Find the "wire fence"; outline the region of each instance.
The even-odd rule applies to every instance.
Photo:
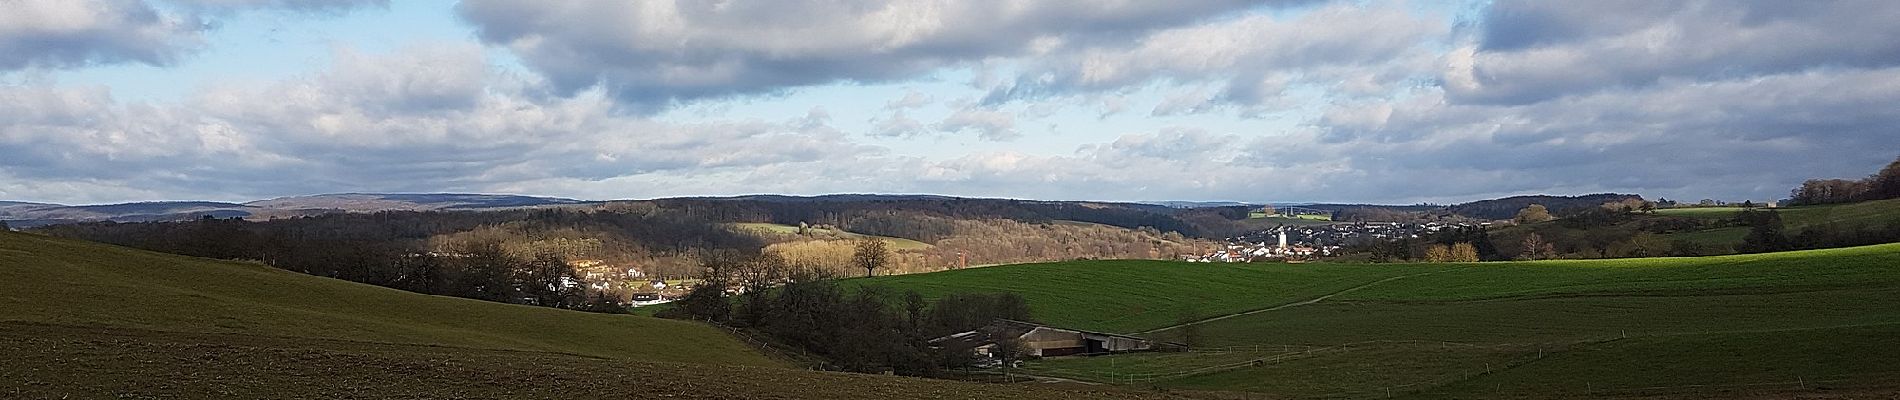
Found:
[[[734,337],[738,338],[767,356],[778,360],[792,363],[813,370],[828,370],[829,364],[821,358],[798,349],[761,339],[739,329],[705,320],[707,325],[718,327]]]

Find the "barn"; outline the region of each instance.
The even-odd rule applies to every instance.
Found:
[[[934,339],[929,342],[936,348],[967,348],[980,357],[991,357],[998,341],[1015,339],[1023,347],[1025,355],[1043,357],[1074,355],[1091,355],[1169,349],[1185,349],[1184,345],[1149,340],[1130,336],[1062,328],[1015,320],[999,319],[983,327]]]

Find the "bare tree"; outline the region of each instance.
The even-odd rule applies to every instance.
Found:
[[[1551,257],[1554,253],[1554,248],[1553,244],[1546,242],[1539,234],[1531,233],[1525,237],[1522,243],[1523,249],[1519,258],[1529,260],[1537,260]]]
[[[1448,261],[1455,262],[1476,262],[1480,260],[1476,247],[1472,244],[1467,242],[1460,242],[1451,246],[1449,252],[1450,256]]]
[[[999,361],[1004,368],[1010,368],[1015,363],[1023,359],[1028,353],[1027,345],[1017,338],[1011,337],[1003,337],[995,339],[995,344],[991,351],[991,355]]]
[[[1442,244],[1435,244],[1428,247],[1425,256],[1425,261],[1430,262],[1447,262],[1452,261],[1452,253],[1450,247]]]
[[[867,277],[874,275],[875,270],[886,265],[889,259],[889,252],[886,243],[882,240],[874,238],[869,238],[858,241],[854,254],[853,261],[856,266],[865,270]]]

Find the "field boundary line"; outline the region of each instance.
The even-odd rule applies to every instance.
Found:
[[[1334,297],[1374,286],[1402,279],[1450,271],[1463,270],[1471,267],[1464,267],[1431,271],[1406,275],[1390,277],[1348,288],[1309,299],[1257,309],[1216,316],[1188,322],[1133,333],[1129,335],[1144,335],[1222,320],[1318,303]]]

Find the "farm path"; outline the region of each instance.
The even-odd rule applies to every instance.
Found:
[[[1397,280],[1448,271],[1458,270],[1463,268],[1440,270],[1390,277],[1319,296],[1310,299],[1263,308],[1216,316],[1184,323],[1131,333],[1129,335],[1143,335],[1175,329],[1187,326],[1202,324],[1232,318],[1314,304],[1341,295]]]

